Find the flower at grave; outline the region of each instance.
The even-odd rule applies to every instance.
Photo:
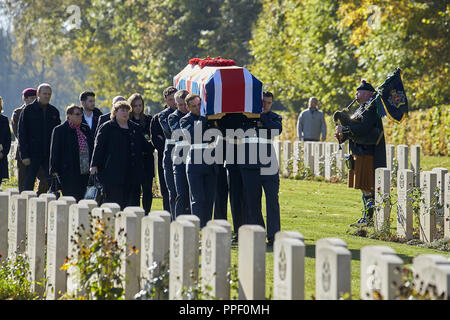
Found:
[[[2,258],[2,254],[0,252],[0,258]]]
[[[130,251],[136,254],[140,253],[139,252],[138,248],[137,250],[135,246],[133,246],[129,248]]]

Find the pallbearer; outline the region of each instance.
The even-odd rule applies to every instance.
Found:
[[[175,218],[180,215],[185,214],[191,214],[189,198],[189,186],[186,173],[186,162],[185,162],[189,148],[189,142],[183,139],[180,127],[180,121],[188,112],[186,106],[185,98],[190,93],[186,90],[183,89],[176,92],[174,97],[177,105],[177,110],[169,115],[168,119],[168,123],[172,133],[171,139],[175,141],[175,147],[173,148],[172,155],[173,171],[175,187],[177,195],[175,201],[175,214],[172,216]]]
[[[190,192],[190,204],[192,213],[199,217],[200,221],[200,226],[202,229],[212,217],[212,213],[215,197],[217,180],[216,171],[216,167],[215,163],[207,164],[204,156],[206,149],[214,148],[215,144],[211,141],[203,141],[203,135],[208,128],[206,117],[200,115],[201,99],[198,95],[190,94],[185,98],[187,109],[190,112],[180,120],[180,126],[186,139],[191,143],[187,160],[186,169]]]

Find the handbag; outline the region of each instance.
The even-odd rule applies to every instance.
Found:
[[[100,182],[96,174],[89,176],[88,186],[84,196],[84,199],[89,200],[95,200],[99,206],[103,201],[104,195],[104,188],[102,184]]]
[[[51,180],[50,186],[48,191],[47,193],[55,195],[56,199],[60,199],[59,198],[61,195],[61,191],[60,193],[61,188],[61,184],[59,176],[56,174],[52,176],[51,176],[50,180]]]

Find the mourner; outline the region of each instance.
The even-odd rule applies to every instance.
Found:
[[[94,136],[96,130],[99,119],[102,113],[99,109],[95,107],[95,93],[91,91],[85,91],[80,94],[79,98],[83,111],[82,122],[88,125]]]
[[[275,164],[276,172],[265,172],[264,168],[271,168],[277,160],[271,139],[276,135],[282,134],[282,117],[271,110],[273,103],[273,94],[270,92],[263,92],[263,110],[260,119],[262,123],[262,128],[267,130],[267,137],[268,141],[260,141],[259,147],[262,148],[267,147],[267,155],[270,160],[267,165],[262,164],[261,173],[261,186],[264,191],[266,200],[266,211],[267,235],[268,245],[272,247],[275,235],[280,229],[280,210],[278,194],[279,195],[280,180],[278,168],[279,168],[278,162]],[[260,223],[264,228],[264,222],[261,215],[260,219]]]
[[[216,167],[215,163],[209,164],[205,161],[204,151],[209,148],[215,149],[213,141],[203,141],[204,134],[208,127],[207,121],[206,117],[200,115],[201,99],[198,95],[190,94],[185,98],[187,109],[190,112],[180,120],[180,126],[186,139],[190,142],[189,154],[187,158],[186,171],[189,184],[191,213],[199,217],[200,221],[200,227],[203,228],[209,220],[211,220],[216,191],[217,182],[216,171]]]
[[[163,132],[165,137],[165,144],[163,160],[164,176],[167,188],[168,188],[170,213],[174,219],[175,217],[175,208],[176,196],[177,196],[174,179],[172,157],[171,159],[173,147],[175,146],[175,142],[171,138],[172,133],[170,127],[168,123],[168,119],[169,115],[177,110],[177,107],[174,96],[177,91],[176,87],[169,87],[164,90],[163,94],[165,103],[168,107],[161,111],[158,118]]]
[[[168,116],[168,121],[172,134],[172,139],[176,142],[172,152],[173,156],[172,156],[174,179],[176,192],[177,194],[175,204],[175,213],[174,218],[183,214],[191,214],[189,198],[189,186],[186,173],[186,159],[189,148],[189,142],[183,139],[180,127],[180,121],[187,113],[185,98],[190,93],[186,90],[180,90],[175,93],[174,97],[177,105],[177,110]],[[178,137],[174,136],[178,133]]]
[[[164,176],[163,159],[165,143],[165,137],[163,132],[159,121],[159,117],[162,111],[153,116],[150,123],[150,135],[151,141],[153,145],[157,151],[157,165],[159,186],[163,201],[163,209],[168,212],[170,212],[169,195]],[[169,106],[165,105],[163,111]]]
[[[5,179],[9,179],[8,156],[11,145],[11,135],[8,118],[5,116],[0,114],[0,183]],[[3,111],[3,100],[0,96],[0,113],[4,112]]]
[[[14,109],[11,119],[11,126],[16,140],[18,140],[18,125],[20,114],[23,110],[25,106],[33,102],[36,98],[36,93],[37,95],[36,89],[32,88],[28,88],[23,90],[22,95],[23,106]],[[19,192],[22,192],[24,190],[25,170],[25,166],[22,162],[20,157],[20,153],[19,148],[17,148],[15,157],[17,165],[18,173],[18,184]],[[47,188],[47,183],[46,179],[41,179],[43,180],[39,180],[38,191],[40,193],[46,192]]]
[[[48,183],[50,148],[51,136],[54,128],[61,123],[60,116],[58,109],[50,104],[52,94],[52,90],[49,84],[40,84],[37,90],[37,99],[32,103],[26,106],[20,114],[18,129],[18,135],[20,155],[23,163],[26,167],[24,187],[24,190],[33,190],[36,178],[39,173],[40,180],[44,180]],[[38,190],[39,194],[45,190]]]
[[[94,137],[96,136],[101,126],[101,125],[110,120],[111,120],[111,112],[109,112],[100,116],[95,131]],[[122,96],[115,96],[112,101],[112,105],[113,107],[115,103],[121,101],[126,101],[126,99]]]
[[[122,210],[127,206],[140,206],[140,188],[144,170],[142,153],[146,151],[147,143],[139,125],[129,120],[129,115],[131,111],[131,106],[125,101],[119,101],[114,104],[111,114],[111,120],[106,122],[101,126],[95,139],[95,143],[91,166],[91,174],[98,174],[100,182],[104,185],[104,202],[114,202],[119,204]]]
[[[311,97],[308,102],[308,109],[302,111],[298,117],[297,126],[297,133],[299,140],[304,141],[325,141],[327,133],[327,128],[323,112],[318,109],[319,103],[316,97]]]
[[[360,106],[355,112],[355,121],[351,124],[347,126],[337,126],[335,136],[341,143],[348,139],[351,153],[351,163],[348,178],[348,187],[362,190],[362,198],[364,207],[363,212],[363,217],[358,220],[355,224],[373,224],[374,203],[375,169],[381,167],[386,167],[386,151],[382,120],[378,117],[375,103],[371,104],[367,111],[361,112],[369,104],[370,104],[375,96],[375,90],[372,85],[365,80],[363,80],[356,90],[356,99]]]
[[[135,93],[129,97],[128,102],[132,109],[130,120],[140,125],[142,129],[147,145],[146,149],[143,153],[143,162],[144,168],[143,177],[141,185],[142,193],[142,204],[146,214],[148,214],[151,209],[153,196],[152,191],[152,184],[155,173],[153,151],[154,153],[154,147],[151,142],[149,134],[150,132],[150,124],[152,117],[144,113],[145,105],[142,95]]]
[[[74,104],[66,108],[66,121],[62,124],[54,128],[52,136],[51,144],[50,165],[49,172],[51,176],[58,177],[61,184],[62,196],[72,196],[78,201],[82,199],[86,191],[89,175],[91,158],[94,147],[94,139],[93,134],[88,125],[82,122],[83,111],[81,107]]]

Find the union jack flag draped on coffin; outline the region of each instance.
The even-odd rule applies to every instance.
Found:
[[[247,69],[233,65],[235,61],[218,58],[201,59],[193,58],[190,62],[184,69],[173,78],[173,84],[178,90],[185,89],[194,94],[198,94],[202,98],[201,107],[201,115],[208,116],[223,113],[261,113],[262,109],[262,82],[252,75]]]

